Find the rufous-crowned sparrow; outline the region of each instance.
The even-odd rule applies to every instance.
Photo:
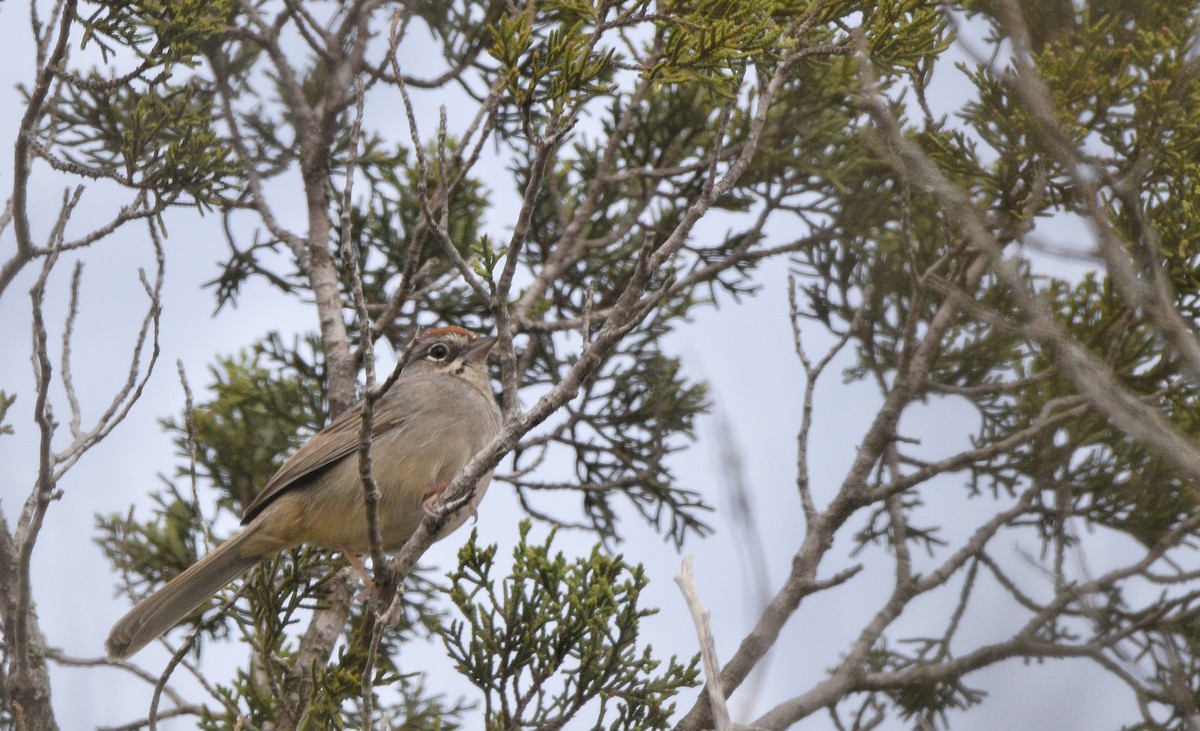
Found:
[[[365,497],[357,459],[361,420],[361,410],[351,407],[313,436],[284,463],[245,510],[242,530],[141,602],[114,626],[106,643],[110,659],[127,658],[187,616],[196,607],[268,554],[304,543],[344,550],[353,562],[355,553],[368,552]],[[399,549],[414,532],[426,510],[472,456],[485,446],[500,429],[502,419],[489,383],[485,360],[496,340],[458,327],[442,327],[420,334],[407,356],[398,379],[376,405],[371,452],[373,476],[380,490],[379,525],[385,552]],[[472,512],[481,500],[492,475],[481,477],[471,504]],[[444,533],[461,526],[468,511],[462,511]]]

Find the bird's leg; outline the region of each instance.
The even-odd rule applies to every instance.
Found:
[[[342,546],[341,549],[355,571],[362,580],[364,584],[364,590],[355,596],[355,601],[365,601],[375,590],[375,582],[366,570],[364,565],[359,559],[356,553],[347,546]]]

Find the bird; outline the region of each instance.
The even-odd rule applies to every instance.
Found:
[[[105,645],[110,660],[126,659],[187,617],[194,609],[266,556],[304,543],[343,551],[366,580],[356,555],[369,552],[365,499],[358,458],[362,409],[350,407],[304,443],[283,464],[245,509],[240,531],[132,608],[112,629]],[[464,465],[498,433],[503,420],[488,378],[486,359],[497,339],[454,326],[444,326],[419,334],[405,356],[397,379],[375,405],[371,446],[372,472],[380,493],[377,516],[384,552],[397,551],[415,531],[422,518]],[[491,479],[490,471],[479,480],[469,510],[460,510],[442,534],[447,535],[474,513]]]

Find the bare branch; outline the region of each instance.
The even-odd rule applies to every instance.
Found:
[[[13,175],[13,190],[10,202],[18,251],[0,267],[0,297],[15,276],[36,254],[29,223],[28,198],[30,167],[32,159],[31,149],[39,121],[45,112],[44,105],[56,73],[65,65],[71,26],[76,17],[75,12],[77,0],[65,0],[59,19],[58,35],[54,50],[44,63],[39,64],[38,75],[20,124],[14,152]]]
[[[684,556],[681,569],[675,580],[683,595],[697,633],[707,681],[705,686],[712,710],[715,731],[731,731],[732,725],[724,695],[720,685],[720,666],[716,654],[715,642],[710,625],[710,614],[704,607],[695,585],[693,570],[693,557],[689,554]]]

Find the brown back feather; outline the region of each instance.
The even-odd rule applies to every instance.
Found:
[[[361,402],[347,409],[323,429],[308,440],[292,455],[268,481],[262,490],[246,508],[243,515],[242,524],[247,524],[271,502],[283,492],[309,476],[355,452],[359,444],[361,422]],[[376,407],[373,433],[375,437],[400,425],[398,409],[380,409]]]

